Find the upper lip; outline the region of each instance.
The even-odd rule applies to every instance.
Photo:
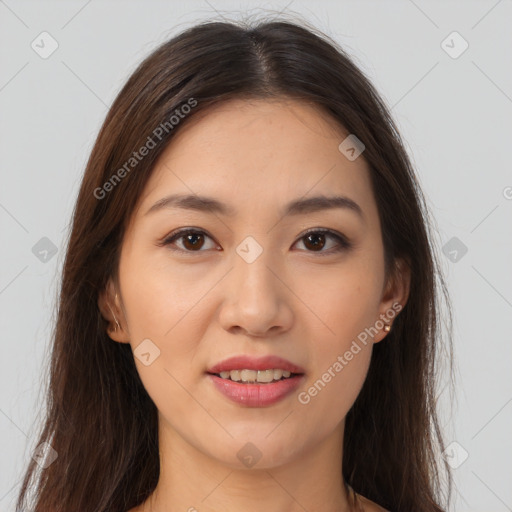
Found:
[[[224,360],[214,365],[207,370],[208,373],[216,374],[223,371],[240,370],[246,369],[253,370],[281,369],[289,371],[292,373],[303,374],[305,370],[299,366],[294,364],[287,360],[275,355],[272,355],[260,357],[252,357],[245,355],[238,355]]]

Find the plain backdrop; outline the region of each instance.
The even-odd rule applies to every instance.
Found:
[[[194,23],[207,19],[237,18],[284,12],[300,15],[340,43],[373,82],[392,111],[414,163],[436,225],[440,255],[453,303],[456,382],[454,401],[444,385],[437,391],[449,448],[456,484],[453,510],[468,512],[503,512],[512,510],[512,376],[512,323],[512,179],[511,158],[512,134],[511,1],[291,1],[255,2],[218,0],[172,1],[28,1],[0,0],[0,219],[2,247],[0,273],[1,348],[0,367],[0,511],[11,511],[24,469],[37,440],[34,435],[44,379],[43,368],[48,348],[69,220],[88,155],[111,102],[137,64],[161,42]]]

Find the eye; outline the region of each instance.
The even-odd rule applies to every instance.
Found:
[[[343,251],[352,247],[352,244],[342,235],[328,229],[322,228],[315,228],[306,232],[294,245],[299,242],[304,240],[303,244],[306,248],[306,252],[312,252],[325,253],[329,254]],[[213,239],[203,231],[199,229],[189,228],[185,228],[172,233],[159,245],[166,246],[171,246],[177,241],[181,242],[181,248],[178,243],[177,247],[171,247],[172,250],[187,252],[200,252],[205,246],[205,239],[209,239],[213,242]],[[330,239],[335,241],[334,247],[327,248],[330,250],[323,250],[326,245],[326,239]]]
[[[303,245],[307,248],[307,252],[317,252],[329,254],[340,252],[351,248],[352,244],[342,235],[328,229],[322,228],[315,228],[307,231],[299,240],[299,242],[304,240]],[[332,245],[328,250],[323,250],[326,245],[326,239],[330,239],[336,241],[333,249]],[[308,249],[312,248],[312,250]]]
[[[186,228],[170,234],[160,245],[169,246],[176,241],[181,241],[182,246],[177,248],[170,248],[173,250],[179,250],[187,252],[202,252],[200,249],[204,247],[205,243],[205,238],[212,240],[214,240],[203,231],[190,228]]]

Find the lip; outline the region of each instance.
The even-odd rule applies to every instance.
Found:
[[[305,370],[299,366],[294,364],[289,361],[278,356],[272,355],[260,357],[252,357],[245,355],[239,355],[224,360],[207,369],[207,373],[212,374],[218,374],[223,371],[240,370],[246,369],[253,370],[282,369],[298,374],[304,374]]]
[[[251,407],[264,407],[269,406],[283,399],[294,391],[303,381],[305,377],[304,375],[296,375],[289,378],[272,383],[263,383],[245,384],[225,379],[213,374],[208,374],[208,377],[222,394],[233,402]]]
[[[305,377],[305,372],[303,368],[281,357],[274,355],[259,357],[252,357],[245,355],[239,355],[224,360],[209,368],[206,373],[218,391],[233,402],[251,407],[263,407],[271,405],[283,399],[294,391],[303,381]],[[255,370],[279,369],[286,370],[295,375],[279,381],[270,383],[243,383],[221,378],[218,374],[223,371],[240,370],[244,369]]]

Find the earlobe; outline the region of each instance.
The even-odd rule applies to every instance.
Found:
[[[103,318],[109,322],[106,331],[109,337],[114,341],[125,343],[129,342],[127,330],[123,327],[126,323],[124,320],[121,308],[119,302],[119,297],[111,280],[109,280],[105,289],[101,291],[98,297],[98,306]]]

